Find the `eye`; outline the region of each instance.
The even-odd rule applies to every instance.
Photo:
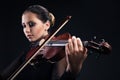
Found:
[[[30,21],[29,24],[28,22],[29,27],[34,27],[35,26],[35,22]]]
[[[25,28],[27,26],[24,24],[22,24],[23,28]]]

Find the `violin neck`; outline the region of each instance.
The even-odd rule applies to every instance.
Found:
[[[46,44],[44,45],[47,46],[64,46],[69,42],[66,40],[58,40],[56,41],[52,40],[54,41],[50,41]]]
[[[50,41],[46,44],[44,45],[47,46],[65,46],[68,42],[68,40],[54,40],[56,41],[53,40],[51,41]],[[86,46],[88,45],[88,41],[83,41],[83,46],[87,47]]]

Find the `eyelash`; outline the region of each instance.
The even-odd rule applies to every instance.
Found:
[[[26,26],[25,24],[22,25],[24,29]]]
[[[35,23],[34,22],[30,22],[28,23],[29,27],[31,27],[35,26]]]
[[[35,23],[34,22],[30,22],[28,23],[29,27],[34,27],[35,25]],[[26,26],[25,24],[22,25],[24,29]]]

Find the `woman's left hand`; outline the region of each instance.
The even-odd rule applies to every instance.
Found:
[[[83,63],[87,56],[87,48],[84,47],[80,38],[76,38],[75,36],[72,36],[72,38],[68,40],[68,42],[66,46],[65,45],[66,56],[67,62],[68,64],[67,69],[74,73],[78,73],[81,69]]]

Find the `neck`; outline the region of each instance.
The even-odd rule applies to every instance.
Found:
[[[36,46],[40,44],[41,43],[43,39],[48,39],[46,38],[50,35],[48,34],[47,34],[43,36],[42,37],[35,41],[31,42],[31,45]]]

